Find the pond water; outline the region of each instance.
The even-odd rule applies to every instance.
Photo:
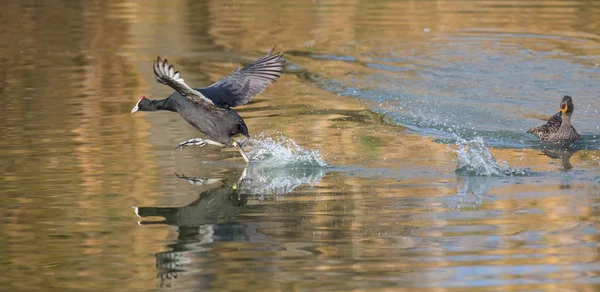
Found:
[[[199,291],[428,290],[432,289],[484,291],[529,290],[592,291],[600,287],[600,2],[592,1],[233,1],[51,1],[40,2],[4,1],[0,16],[0,98],[5,108],[0,117],[1,262],[4,268],[0,283],[8,291]],[[285,53],[288,63],[281,79],[247,105],[237,108],[249,127],[252,139],[243,143],[255,161],[248,168],[235,150],[210,147],[173,150],[179,142],[201,135],[174,112],[129,113],[141,95],[156,99],[169,95],[172,89],[155,82],[151,65],[156,56],[169,58],[190,85],[202,88],[268,52],[273,46]],[[565,148],[542,144],[527,131],[557,112],[562,95],[572,95],[576,107],[573,122],[583,139]]]

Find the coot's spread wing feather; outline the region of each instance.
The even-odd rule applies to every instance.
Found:
[[[169,86],[178,92],[189,100],[199,105],[215,105],[210,99],[206,98],[203,94],[187,85],[184,81],[179,72],[174,69],[173,65],[169,65],[167,59],[162,60],[159,56],[153,66],[154,71],[156,78],[158,82]]]
[[[272,54],[272,50],[268,54],[251,64],[243,68],[239,68],[231,74],[209,86],[197,90],[209,98],[218,106],[225,107],[234,107],[246,104],[255,96],[264,91],[266,87],[273,83],[280,77],[285,60],[282,54],[278,53]]]

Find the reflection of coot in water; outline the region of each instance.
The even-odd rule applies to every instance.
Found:
[[[212,179],[207,179],[175,174],[178,178],[185,180],[192,185],[204,185],[222,181],[222,185],[201,193],[200,198],[184,207],[134,207],[136,214],[141,217],[159,216],[164,217],[164,221],[141,222],[141,224],[165,224],[181,226],[197,225],[207,223],[214,223],[216,219],[236,216],[239,212],[239,208],[247,205],[248,195],[268,195],[272,194],[281,195],[292,191],[299,186],[316,184],[325,173],[325,169],[317,167],[272,168],[251,164],[241,174],[236,170],[229,172],[222,180]]]
[[[232,218],[239,215],[240,211],[246,206],[250,195],[281,195],[292,191],[300,185],[316,183],[325,173],[325,168],[312,167],[294,168],[271,168],[250,164],[240,175],[238,170],[232,170],[221,180],[190,177],[182,175],[176,176],[194,185],[204,185],[211,184],[221,181],[222,184],[200,194],[199,198],[193,202],[183,207],[134,207],[136,214],[141,217],[163,217],[163,220],[141,220],[140,225],[155,224],[165,224],[177,226],[179,234],[176,242],[167,246],[171,251],[156,253],[156,264],[159,271],[158,275],[162,281],[174,278],[197,271],[201,268],[195,268],[194,258],[202,258],[203,246],[216,241],[251,242],[263,242],[265,237],[257,232],[260,225],[254,222],[235,222]]]
[[[223,186],[201,193],[200,198],[184,207],[168,207],[164,208],[158,207],[137,207],[136,214],[141,217],[164,217],[164,221],[141,222],[141,224],[166,224],[180,226],[191,226],[215,222],[220,218],[235,216],[239,213],[239,208],[246,205],[247,201],[247,195],[240,195],[235,188],[228,186]]]
[[[574,109],[574,105],[571,96],[564,96],[562,100],[561,100],[559,112],[550,118],[544,125],[528,130],[529,133],[532,133],[542,140],[545,141],[574,141],[580,139],[580,136],[571,124],[571,119]]]
[[[179,144],[178,148],[192,145],[201,147],[209,144],[224,147],[231,145],[238,149],[246,161],[250,162],[245,153],[232,137],[241,134],[249,138],[247,126],[239,114],[230,108],[245,104],[279,78],[285,61],[282,55],[270,53],[253,63],[243,68],[239,68],[228,76],[205,88],[195,89],[186,84],[178,71],[165,60],[158,59],[154,63],[154,71],[157,81],[170,87],[177,91],[164,100],[152,100],[142,97],[132,109],[132,113],[138,111],[149,111],[166,110],[180,113],[183,118],[203,134],[207,135],[209,139],[203,139],[197,138],[188,140]]]
[[[169,251],[156,253],[156,264],[159,271],[158,275],[161,280],[172,279],[184,274],[192,273],[198,270],[191,263],[194,257],[204,250],[203,245],[216,241],[249,241],[258,240],[263,237],[256,232],[256,224],[229,222],[229,218],[237,216],[241,208],[247,204],[248,196],[240,194],[227,179],[224,179],[225,184],[201,193],[199,199],[183,207],[135,207],[136,214],[141,217],[164,217],[162,221],[140,221],[141,225],[154,224],[165,224],[178,226],[178,236],[176,242],[168,245]],[[178,176],[191,182],[205,181],[209,180],[196,179],[183,176]]]

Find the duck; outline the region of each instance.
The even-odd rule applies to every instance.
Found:
[[[559,112],[552,116],[545,124],[528,130],[527,132],[535,135],[543,141],[566,142],[571,142],[580,139],[580,135],[571,124],[571,118],[575,108],[573,102],[572,97],[565,95],[562,99],[559,108]]]
[[[240,134],[250,139],[247,126],[242,117],[232,108],[246,104],[254,97],[262,92],[280,77],[286,61],[281,53],[273,53],[273,49],[264,56],[242,68],[238,67],[233,73],[204,88],[192,88],[184,80],[179,71],[175,70],[174,66],[169,64],[167,59],[162,60],[160,56],[154,61],[153,66],[156,81],[170,87],[176,91],[166,98],[158,100],[152,100],[143,96],[138,100],[131,113],[142,111],[149,112],[163,110],[179,113],[182,118],[209,138],[193,138],[178,144],[176,148],[182,149],[188,146],[203,147],[207,145],[212,145],[220,147],[235,147],[247,163],[251,163],[248,156],[239,144],[232,138]]]

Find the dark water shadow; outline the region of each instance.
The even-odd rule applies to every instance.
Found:
[[[157,224],[177,226],[178,235],[176,240],[166,246],[167,251],[155,253],[157,271],[157,276],[160,280],[160,286],[171,286],[173,281],[183,275],[193,274],[202,270],[201,263],[207,261],[206,257],[202,255],[208,245],[214,242],[267,242],[266,237],[258,232],[261,226],[258,222],[237,221],[236,217],[247,207],[248,201],[253,199],[262,200],[267,196],[274,196],[287,194],[302,186],[311,186],[317,183],[324,175],[328,168],[314,167],[281,167],[275,168],[265,167],[258,164],[251,164],[240,173],[240,169],[231,169],[218,179],[186,176],[182,174],[174,174],[176,178],[194,185],[203,186],[215,185],[215,187],[199,194],[198,199],[182,207],[160,207],[156,206],[142,207],[134,207],[135,213],[142,218],[139,225],[153,225]],[[209,283],[212,279],[196,279],[198,283]],[[148,217],[162,217],[162,220],[153,220]]]

